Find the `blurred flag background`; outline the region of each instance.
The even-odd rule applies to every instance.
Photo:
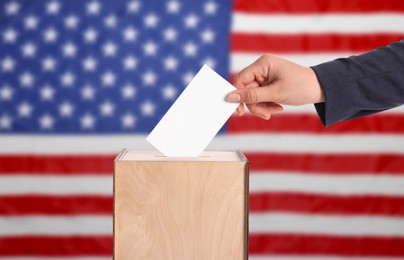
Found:
[[[137,149],[154,149],[143,140],[204,63],[208,64],[224,77],[231,80],[236,73],[264,53],[272,53],[308,66],[337,58],[362,53],[404,38],[404,0],[237,0],[171,1],[29,0],[0,0],[0,259],[112,259],[112,161],[122,148]],[[333,259],[404,259],[404,110],[399,108],[376,115],[323,128],[312,105],[300,107],[287,107],[286,111],[266,121],[250,116],[232,117],[208,149],[231,150],[241,149],[251,162],[249,259]]]

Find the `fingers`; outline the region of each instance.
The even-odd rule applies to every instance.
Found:
[[[258,104],[246,105],[251,113],[261,118],[266,120],[270,119],[271,115],[274,114],[278,113],[282,111],[283,111],[283,107],[280,105],[276,103],[262,103]]]
[[[274,102],[279,103],[280,99],[278,89],[276,85],[273,85],[265,87],[244,88],[233,91],[227,95],[227,101],[234,103],[239,103],[252,104],[264,102]]]
[[[269,62],[270,56],[268,55],[263,55],[253,63],[242,70],[238,73],[234,79],[234,86],[237,88],[256,87],[258,86],[258,82],[261,82],[268,78],[269,74]],[[255,82],[253,86],[247,86],[252,83]]]

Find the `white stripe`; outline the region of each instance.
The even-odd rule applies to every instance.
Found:
[[[284,256],[280,255],[270,256],[272,255],[260,256],[255,256],[250,254],[248,259],[251,260],[400,260],[404,259],[402,257],[398,258],[394,257],[385,257],[381,258],[377,257],[360,257],[348,256],[350,257],[337,256],[331,257],[333,256],[312,256],[292,255]]]
[[[307,67],[317,65],[329,61],[344,57],[348,57],[355,54],[351,53],[322,53],[300,54],[276,53],[276,55],[283,58]],[[236,73],[240,71],[258,59],[264,53],[249,53],[233,52],[230,56],[230,69],[231,73]]]
[[[235,150],[263,152],[285,152],[326,153],[397,153],[404,154],[404,137],[400,135],[351,134],[349,135],[321,135],[299,134],[234,134],[230,135],[217,135],[205,150]],[[0,154],[93,154],[117,154],[123,148],[128,148],[134,150],[155,150],[145,139],[145,135],[133,135],[117,136],[101,135],[88,137],[32,136],[10,136],[0,136]]]
[[[250,177],[250,192],[274,191],[279,192],[293,192],[314,193],[338,195],[371,195],[404,196],[404,176],[391,175],[363,174],[353,174],[346,175],[342,174],[340,175],[336,174],[332,175],[323,173],[313,174],[304,174],[285,172],[286,173],[266,172],[251,172]]]
[[[96,216],[98,215],[84,216],[58,216],[50,217],[40,216],[18,217],[0,217],[0,236],[9,236],[32,235],[49,235],[53,236],[70,235],[112,235],[112,217],[108,216]]]
[[[325,234],[351,236],[404,236],[404,218],[384,217],[380,217],[350,216],[346,216],[301,214],[273,213],[267,213],[265,214],[250,214],[249,219],[249,233],[267,233],[290,233],[313,234]]]
[[[112,196],[113,188],[112,176],[69,176],[43,176],[21,175],[16,176],[10,175],[0,175],[0,195],[46,194],[63,195],[68,195],[72,194],[79,195],[107,195]]]
[[[282,34],[307,33],[392,33],[400,33],[404,32],[404,14],[384,13],[360,15],[351,14],[332,14],[320,15],[316,14],[304,15],[267,15],[249,14],[237,12],[233,16],[233,20],[232,31],[236,32],[259,33],[278,33]]]

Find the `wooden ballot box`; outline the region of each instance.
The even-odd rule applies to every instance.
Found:
[[[248,259],[248,183],[249,165],[244,155],[240,152],[206,151],[200,157],[182,158],[166,157],[157,152],[151,151],[133,151],[123,150],[115,160],[114,177],[114,260],[157,259],[194,260],[198,259],[207,260],[213,259],[224,260]]]

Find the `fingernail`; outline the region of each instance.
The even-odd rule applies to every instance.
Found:
[[[238,94],[229,94],[227,97],[227,101],[232,102],[239,103],[241,100],[241,96]]]

